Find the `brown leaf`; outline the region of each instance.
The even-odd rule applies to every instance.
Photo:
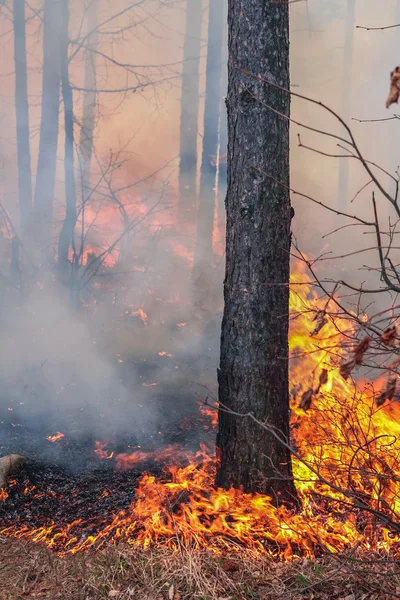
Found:
[[[397,103],[399,98],[400,92],[400,68],[398,65],[390,74],[390,89],[388,97],[386,103],[386,108],[389,108],[393,103]]]
[[[318,394],[322,385],[326,384],[328,381],[328,373],[327,369],[323,369],[320,374],[319,379],[319,381],[317,389],[315,390],[315,394]]]
[[[376,397],[375,402],[378,407],[384,404],[385,400],[392,400],[395,394],[396,390],[397,378],[397,374],[390,373],[387,382],[386,388]]]
[[[393,326],[386,329],[382,334],[379,339],[382,343],[388,347],[396,348],[397,333],[397,329],[395,325],[393,325]]]
[[[310,334],[311,337],[317,335],[324,326],[328,321],[328,320],[325,315],[326,315],[325,311],[321,310],[319,311],[318,311],[314,317],[313,321],[317,322],[314,329]]]
[[[372,339],[370,336],[365,336],[359,343],[355,349],[354,351],[355,359],[355,364],[357,365],[361,365],[364,357],[365,352],[367,351],[370,346]]]
[[[341,376],[343,377],[343,379],[347,380],[356,364],[355,354],[352,354],[348,359],[341,362],[339,371]]]
[[[306,411],[310,409],[313,395],[314,394],[314,390],[310,387],[307,391],[302,394],[301,400],[299,406],[301,408]]]

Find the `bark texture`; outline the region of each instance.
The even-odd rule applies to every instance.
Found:
[[[228,166],[226,270],[224,286],[225,306],[222,327],[219,379],[219,402],[238,413],[251,413],[260,420],[267,420],[287,441],[289,433],[288,354],[289,253],[290,247],[290,197],[285,187],[274,182],[271,177],[289,186],[289,122],[266,108],[261,102],[288,116],[291,102],[288,94],[245,75],[238,67],[289,89],[289,18],[287,5],[259,0],[229,0],[229,80],[227,104],[228,112]],[[271,494],[277,503],[294,500],[296,496],[292,475],[290,452],[271,435],[248,418],[236,417],[220,410],[217,443],[220,453],[220,462],[216,479],[217,486],[226,487],[243,487],[245,491]]]
[[[221,88],[223,24],[224,0],[210,0],[208,32],[208,41],[206,75],[206,90],[204,120],[204,129],[201,166],[199,203],[197,221],[197,230],[194,260],[194,283],[202,283],[196,287],[207,287],[203,283],[204,276],[207,280],[207,273],[210,269],[213,255],[212,241],[216,195],[215,191],[217,167],[214,159],[218,153]]]
[[[59,238],[58,253],[58,261],[59,265],[63,271],[69,266],[68,255],[74,233],[76,221],[76,187],[74,167],[74,130],[73,97],[72,90],[69,78],[69,64],[68,55],[69,39],[68,35],[69,23],[69,11],[68,0],[63,0],[63,4],[61,46],[62,51],[61,62],[61,73],[62,95],[64,107],[65,129],[65,148],[64,163],[65,185],[66,212]]]
[[[186,25],[183,56],[182,87],[180,129],[180,156],[179,179],[179,192],[180,202],[179,209],[181,218],[185,221],[189,221],[193,219],[196,200],[197,150],[199,97],[199,68],[201,48],[202,13],[202,0],[187,0],[186,7]]]
[[[59,120],[59,111],[61,72],[61,43],[60,36],[62,16],[62,0],[45,0],[44,9],[42,99],[39,152],[34,201],[34,221],[36,226],[35,233],[37,237],[37,242],[47,244],[50,234],[49,228],[51,228],[53,203],[56,175]]]
[[[25,0],[14,0],[13,4],[14,26],[14,51],[15,73],[15,97],[16,119],[17,150],[18,162],[18,180],[20,225],[21,231],[24,232],[28,224],[30,218],[32,207],[32,188],[30,142],[29,115],[29,109],[27,79],[26,31],[25,18]]]

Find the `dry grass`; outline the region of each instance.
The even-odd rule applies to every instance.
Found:
[[[299,560],[288,563],[278,563],[266,557],[252,557],[247,554],[221,557],[206,551],[191,551],[173,552],[169,550],[138,551],[125,547],[112,547],[96,552],[88,552],[65,558],[58,557],[44,547],[27,542],[2,538],[0,542],[0,600],[35,598],[73,600],[94,600],[108,598],[119,600],[137,599],[144,600],[278,600],[388,600],[400,596],[400,570],[394,560],[380,556],[361,556],[354,552],[348,555],[317,560]]]

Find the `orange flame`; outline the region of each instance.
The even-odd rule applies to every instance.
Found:
[[[65,437],[64,433],[58,432],[54,435],[50,435],[46,437],[47,440],[53,443]]]
[[[303,269],[292,275],[290,310],[291,317],[290,350],[292,359],[290,364],[292,427],[293,444],[302,460],[293,458],[293,469],[298,493],[302,503],[302,512],[296,512],[284,506],[277,508],[267,495],[248,495],[239,490],[222,490],[214,487],[215,461],[204,446],[197,454],[191,454],[173,445],[158,452],[145,453],[139,450],[130,454],[118,454],[115,458],[117,468],[130,469],[150,460],[167,465],[169,477],[158,478],[145,473],[140,479],[135,497],[130,506],[105,522],[76,520],[62,527],[53,522],[44,527],[36,528],[18,523],[2,530],[0,534],[26,538],[43,543],[63,554],[72,554],[91,547],[98,548],[107,543],[124,541],[135,547],[164,546],[177,549],[186,546],[209,549],[216,552],[237,551],[243,548],[253,552],[266,553],[285,559],[300,555],[310,557],[321,551],[341,552],[356,545],[381,551],[388,550],[398,542],[388,529],[364,512],[362,520],[358,519],[358,506],[364,502],[374,510],[388,514],[397,523],[400,507],[399,457],[400,453],[400,417],[398,405],[389,402],[382,408],[375,407],[373,387],[360,381],[355,388],[352,382],[343,380],[339,373],[339,357],[341,347],[350,332],[348,321],[327,319],[318,333],[310,336],[316,326],[313,318],[317,311],[326,310],[326,301],[319,299]],[[312,389],[312,404],[308,411],[299,408],[300,397]],[[91,529],[94,524],[98,533],[84,538],[77,529],[84,527]],[[210,409],[202,408],[203,416]]]

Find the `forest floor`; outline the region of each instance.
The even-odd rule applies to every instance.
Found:
[[[0,537],[0,600],[17,600],[31,598],[74,600],[98,600],[106,598],[117,600],[189,600],[388,600],[400,596],[400,576],[396,561],[380,556],[362,556],[353,552],[345,556],[332,556],[313,560],[299,559],[286,563],[278,562],[266,557],[244,554],[221,556],[206,551],[136,550],[123,546],[110,546],[104,550],[83,552],[71,556],[59,557],[43,546],[26,541]]]

